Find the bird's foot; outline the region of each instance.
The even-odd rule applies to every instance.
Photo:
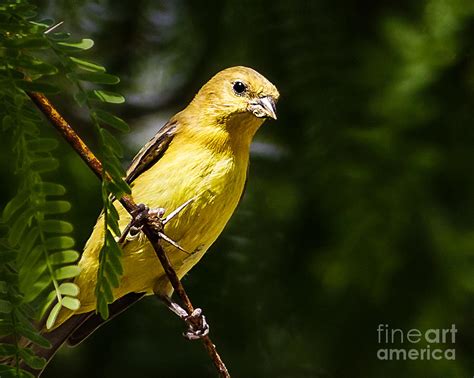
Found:
[[[140,233],[145,223],[161,238],[178,249],[188,254],[191,254],[185,250],[176,242],[164,233],[164,226],[192,202],[194,201],[194,197],[181,205],[167,216],[163,218],[166,211],[164,208],[157,208],[151,209],[143,203],[137,204],[136,208],[132,213],[132,221],[127,225],[118,241],[120,245],[126,240],[128,233],[132,238]]]
[[[207,322],[203,313],[202,309],[196,308],[189,316],[188,312],[175,302],[172,301],[170,297],[156,294],[159,299],[174,313],[177,315],[187,324],[188,328],[184,333],[183,331],[183,336],[189,340],[195,340],[203,338],[209,334],[209,326]]]
[[[182,335],[189,340],[197,340],[203,338],[209,334],[209,326],[200,308],[196,308],[191,314],[183,318],[187,325],[188,325],[188,329]]]

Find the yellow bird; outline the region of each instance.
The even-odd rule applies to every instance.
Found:
[[[276,119],[275,107],[279,94],[275,86],[259,73],[250,68],[239,66],[226,69],[218,73],[203,86],[188,106],[169,120],[136,156],[127,172],[127,179],[132,189],[132,196],[136,203],[142,203],[151,208],[164,208],[169,213],[187,201],[193,200],[165,226],[165,234],[179,244],[185,252],[162,240],[161,243],[179,277],[183,277],[200,259],[220,234],[235,210],[243,193],[247,177],[250,145],[255,134],[266,118]],[[170,297],[173,290],[151,245],[141,232],[133,236],[129,235],[124,243],[122,263],[124,270],[120,285],[113,293],[116,303],[112,304],[111,316],[120,311],[141,296],[155,294]],[[82,306],[76,311],[62,309],[55,325],[57,334],[63,328],[61,339],[75,333],[79,342],[99,325],[98,315],[83,324],[83,331],[75,325],[69,327],[67,320],[77,314],[93,313],[96,308],[95,286],[100,252],[104,236],[104,221],[99,217],[79,263],[81,274],[74,280],[80,289],[79,299]],[[115,205],[120,217],[120,229],[124,229],[131,220],[130,214],[116,201]]]

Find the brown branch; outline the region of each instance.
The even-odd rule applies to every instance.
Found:
[[[95,156],[74,130],[54,107],[52,104],[43,94],[35,92],[29,92],[28,95],[36,105],[70,145],[76,151],[98,178],[102,180],[102,164]],[[168,278],[177,294],[181,300],[189,315],[193,312],[194,308],[184,288],[163,249],[159,243],[160,238],[153,230],[149,223],[145,223],[142,230],[154,248],[155,252],[161,263]],[[202,339],[205,347],[221,377],[231,377],[215,346],[209,337],[205,335]],[[137,206],[131,196],[124,195],[119,201],[131,215],[136,210]],[[108,180],[111,177],[107,176]]]

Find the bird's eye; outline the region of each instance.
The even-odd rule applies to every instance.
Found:
[[[244,83],[240,81],[235,81],[233,85],[233,89],[237,94],[241,94],[245,92],[247,88],[245,84]]]

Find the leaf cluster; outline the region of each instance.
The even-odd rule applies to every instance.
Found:
[[[50,344],[38,331],[37,323],[46,318],[45,328],[53,328],[60,311],[74,311],[80,309],[79,288],[72,280],[81,272],[77,262],[80,255],[74,248],[75,241],[71,236],[73,224],[58,218],[69,211],[71,204],[63,198],[67,189],[50,178],[60,163],[53,153],[59,141],[42,135],[42,129],[50,127],[28,99],[28,92],[54,94],[63,93],[64,77],[77,88],[73,99],[81,106],[86,108],[99,138],[104,175],[102,187],[106,233],[102,250],[96,294],[101,314],[108,317],[108,304],[114,300],[110,290],[118,285],[122,269],[120,260],[121,252],[113,235],[119,235],[118,214],[113,204],[113,200],[131,191],[122,178],[125,174],[119,160],[122,155],[121,145],[107,127],[123,132],[128,130],[128,124],[102,107],[107,103],[115,104],[124,102],[124,97],[113,91],[100,89],[99,85],[113,85],[119,83],[119,78],[106,72],[104,67],[78,57],[81,52],[94,46],[92,40],[71,41],[69,33],[57,32],[53,20],[37,20],[36,7],[25,1],[11,2],[0,3],[0,115],[2,133],[11,140],[12,159],[15,163],[15,176],[18,182],[18,191],[3,209],[1,221],[0,252],[0,359],[8,362],[0,367],[0,376],[30,376],[19,367],[21,361],[36,369],[41,368],[45,361],[35,356],[31,349],[32,342],[46,348]]]

